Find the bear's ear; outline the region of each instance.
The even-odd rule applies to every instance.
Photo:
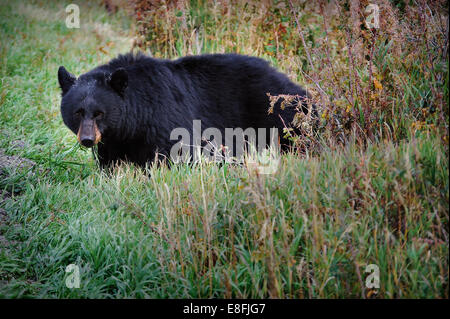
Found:
[[[123,68],[117,68],[111,75],[108,80],[108,84],[123,98],[124,94],[126,88],[128,84],[128,76],[127,71]]]
[[[76,77],[72,74],[67,71],[64,66],[60,66],[58,70],[58,79],[61,90],[63,95],[66,94],[76,81]]]

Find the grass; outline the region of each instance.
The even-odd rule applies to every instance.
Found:
[[[383,73],[383,91],[391,93],[388,108],[378,106],[386,102],[381,96],[375,98],[377,113],[357,114],[366,123],[371,116],[390,129],[363,141],[360,137],[370,129],[345,134],[345,144],[329,137],[338,131],[326,116],[341,106],[345,112],[348,105],[327,101],[323,104],[320,147],[303,155],[285,154],[275,175],[259,175],[249,167],[226,164],[220,166],[201,162],[197,164],[150,167],[149,173],[129,165],[121,165],[110,175],[97,168],[90,153],[77,145],[75,136],[63,125],[59,112],[60,95],[56,75],[59,64],[78,75],[132,48],[135,23],[121,11],[111,16],[97,3],[80,4],[81,30],[65,28],[65,2],[49,4],[43,1],[15,2],[1,0],[0,14],[0,120],[0,147],[7,155],[32,160],[36,165],[1,167],[0,232],[0,296],[6,298],[28,297],[37,298],[266,298],[448,298],[449,243],[448,232],[449,177],[448,156],[448,93],[437,79],[426,78],[420,60],[414,65],[401,65],[397,57],[383,46],[379,46],[373,60],[380,59],[391,72]],[[292,58],[305,50],[293,33],[286,39],[288,54],[259,45],[252,46],[244,27],[235,34],[228,32],[233,25],[233,14],[221,25],[218,15],[192,5],[192,16],[202,17],[207,31],[217,19],[215,33],[200,52],[238,50],[279,62],[279,67],[314,89],[313,77],[320,81],[327,70],[307,70],[307,64]],[[166,36],[179,46],[151,48],[152,42],[146,48],[165,57],[188,54],[192,38],[176,33]],[[81,284],[79,289],[67,289],[65,269],[70,263],[80,266]],[[376,264],[380,271],[380,289],[366,288],[366,265]],[[416,103],[437,104],[438,111],[424,118]],[[371,92],[367,85],[367,94],[353,95],[363,106]],[[331,97],[338,89],[330,83],[321,81]],[[425,97],[432,90],[442,93],[442,100]],[[318,15],[312,13],[299,18],[305,23]],[[359,69],[363,89],[369,78]],[[448,82],[448,63],[443,65],[444,81]],[[402,97],[394,86],[401,82],[404,90]],[[342,71],[335,70],[344,83],[348,79]],[[165,18],[181,17],[176,9]],[[350,85],[340,88],[350,98]],[[279,9],[283,13],[290,9],[287,5]],[[321,28],[311,24],[312,32]],[[261,39],[268,35],[263,27]],[[316,51],[313,60],[321,56]]]

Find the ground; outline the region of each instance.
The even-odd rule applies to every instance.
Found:
[[[24,3],[0,0],[0,124],[0,297],[65,298],[150,298],[269,297],[296,298],[448,298],[448,203],[449,199],[448,144],[428,131],[409,132],[406,139],[382,140],[362,148],[356,143],[349,143],[344,149],[331,144],[316,155],[297,156],[291,153],[282,157],[276,174],[262,175],[244,166],[204,164],[151,167],[150,176],[136,167],[123,165],[110,174],[103,173],[97,168],[90,152],[79,147],[75,137],[63,124],[59,110],[60,95],[56,73],[59,65],[64,65],[75,74],[80,74],[132,48],[134,26],[122,12],[112,15],[95,3],[81,5],[81,29],[67,29],[64,23],[66,2],[35,1]],[[365,283],[367,266],[374,264],[380,269],[380,289],[368,289]],[[80,289],[71,289],[66,286],[66,266],[76,264],[80,270]]]

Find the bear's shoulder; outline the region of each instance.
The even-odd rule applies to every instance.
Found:
[[[140,52],[136,53],[133,53],[129,52],[131,53],[117,55],[117,57],[113,59],[107,64],[110,68],[115,69],[120,67],[125,68],[135,65],[140,64],[156,63],[156,60]]]

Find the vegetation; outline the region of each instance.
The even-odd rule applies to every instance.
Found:
[[[81,29],[67,29],[65,23],[67,2],[30,1],[25,3],[0,0],[0,297],[179,298],[448,298],[449,246],[449,187],[448,6],[446,2],[375,1],[380,7],[380,28],[365,28],[367,1],[317,2],[299,1],[245,2],[237,1],[137,1],[133,7],[121,8],[111,15],[99,2],[80,2]],[[63,125],[59,112],[60,95],[56,74],[59,64],[77,75],[132,49],[140,49],[156,57],[169,58],[198,53],[233,52],[263,57],[310,91],[313,102],[319,107],[320,122],[314,130],[300,114],[297,122],[305,134],[291,137],[300,150],[282,156],[276,174],[263,175],[248,165],[198,163],[148,167],[147,171],[123,163],[110,174],[99,171],[90,152],[78,146],[75,136]],[[81,285],[77,290],[66,287],[66,268],[70,263],[80,266]],[[377,264],[380,272],[380,289],[366,288],[366,265]]]

